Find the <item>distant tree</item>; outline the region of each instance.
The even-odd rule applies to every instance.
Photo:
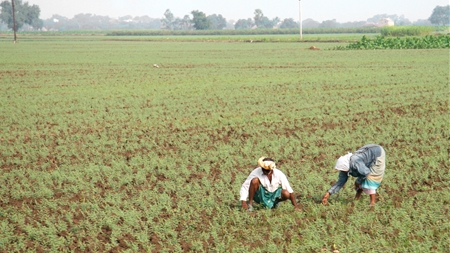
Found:
[[[142,23],[150,23],[152,21],[152,17],[151,19],[148,15],[143,15],[145,16],[137,16],[133,19],[137,22]]]
[[[256,9],[254,12],[254,24],[259,28],[261,28],[263,23],[263,19],[264,15],[261,9]]]
[[[312,19],[308,18],[308,19],[302,21],[302,27],[305,28],[318,28],[320,26],[320,22],[316,21]]]
[[[271,22],[272,22],[272,26],[276,26],[279,22],[280,24],[280,18],[276,17],[272,19]]]
[[[39,19],[40,10],[39,6],[35,5],[30,6],[28,2],[22,3],[22,0],[14,0],[14,5],[15,27],[15,31],[17,31],[25,24],[31,25],[34,29],[38,29],[42,28],[43,21]],[[13,14],[12,9],[12,1],[4,1],[0,3],[1,10],[0,15],[0,20],[7,25],[7,27],[14,30]]]
[[[73,21],[76,25],[78,29],[82,29],[87,30],[92,29],[92,27],[90,23],[90,20],[92,16],[92,14],[88,13],[87,14],[81,13],[74,16]]]
[[[264,28],[268,29],[272,28],[277,25],[277,23],[281,20],[277,17],[271,20],[268,17],[264,16],[263,11],[262,13],[261,9],[256,9],[254,13],[254,24],[255,24],[257,28]]]
[[[62,31],[67,29],[67,24],[68,26],[69,19],[63,16],[58,15],[54,14],[51,18],[44,20],[44,28],[48,29],[49,30],[60,30]]]
[[[4,31],[8,30],[7,26],[3,23],[1,21],[0,24],[0,31]]]
[[[270,29],[276,26],[280,20],[278,17],[275,17],[275,18],[271,20],[268,18],[264,16],[262,19],[262,23],[260,24],[260,28],[263,28]]]
[[[183,19],[182,20],[182,30],[192,30],[193,28],[193,24],[192,20],[191,20],[189,15],[185,15]]]
[[[399,16],[395,19],[393,20],[395,25],[398,26],[407,26],[412,24],[412,22],[408,19],[403,16],[405,15],[400,15],[402,16]]]
[[[408,20],[410,19],[405,18],[404,15],[399,16],[394,14],[395,15],[381,14],[377,14],[371,18],[367,19],[368,22],[377,24],[383,19],[388,18],[394,21],[394,24],[397,26],[404,26],[412,24],[410,23],[412,22]]]
[[[397,15],[380,14],[378,14],[372,17],[373,18],[369,18],[368,17],[367,22],[373,23],[377,23],[382,19],[387,18],[391,18],[393,20],[397,19]]]
[[[254,25],[253,20],[250,18],[246,19],[240,19],[236,22],[234,26],[236,30],[249,29],[251,29]]]
[[[175,20],[174,16],[170,10],[171,9],[167,9],[164,14],[165,18],[163,19],[161,19],[161,23],[162,29],[173,30],[174,28],[174,24]]]
[[[211,22],[206,16],[206,14],[200,11],[196,10],[195,10],[190,13],[193,15],[193,19],[192,20],[194,24],[194,28],[197,30],[206,30],[211,29]]]
[[[368,22],[364,21],[353,21],[351,22],[339,23],[339,27],[344,28],[357,28],[362,27]]]
[[[184,19],[178,18],[177,17],[173,23],[174,30],[192,30],[193,28],[193,21],[191,20],[189,15],[186,15],[182,18]]]
[[[219,15],[213,14],[206,17],[211,21],[211,29],[217,30],[221,30],[227,26],[227,22],[225,18],[220,14]]]
[[[118,20],[123,21],[128,21],[133,19],[134,18],[130,15],[126,15],[118,18],[120,19]],[[85,14],[87,19],[90,19],[88,18],[93,16],[91,14]],[[75,17],[79,15],[83,15],[81,14],[76,15]]]
[[[443,25],[449,25],[450,23],[450,5],[446,5],[448,6],[436,6],[433,10],[431,16],[427,19],[433,24],[445,26]]]
[[[59,18],[55,18],[58,24],[55,24],[54,29],[59,26],[61,30],[100,30],[107,29],[111,28],[111,19],[107,16],[95,15],[88,13],[79,13],[81,14],[76,14],[73,18],[69,20],[63,17]],[[118,18],[115,22],[119,25],[121,29],[130,29],[134,26],[140,24],[142,19],[146,19],[142,17],[134,17],[130,15],[126,15]],[[50,23],[46,21],[46,25]]]
[[[235,29],[234,24],[235,26],[235,20],[227,20],[226,30],[227,29],[232,29],[230,30]]]
[[[133,18],[134,23],[132,24],[133,28],[142,29],[151,29],[160,28],[160,19],[158,19],[152,18],[147,15],[143,15],[145,16],[137,16]],[[104,19],[100,20],[97,20],[100,22],[99,25],[104,28],[101,29],[108,29],[112,27],[112,19],[106,16],[107,17],[101,17]]]
[[[293,18],[288,18],[290,19],[284,19],[280,26],[281,29],[290,28],[299,28],[299,24],[295,21],[294,20]]]
[[[427,19],[420,19],[416,21],[412,24],[414,25],[417,26],[432,26],[432,23]]]
[[[322,22],[319,27],[322,28],[334,28],[338,27],[338,22],[337,24],[336,19],[332,19],[334,20],[327,20]]]
[[[173,30],[182,30],[182,21],[183,23],[182,19],[177,17],[173,23]]]
[[[60,31],[77,30],[81,29],[86,30],[99,30],[122,29],[160,29],[161,25],[161,18],[151,18],[147,15],[143,16],[137,16],[133,17],[130,15],[124,16],[117,18],[110,18],[109,16],[105,16],[86,14],[77,14],[71,19],[58,15],[53,15],[51,18],[44,20],[43,28],[50,31]]]

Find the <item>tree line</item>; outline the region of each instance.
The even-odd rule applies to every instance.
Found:
[[[236,21],[227,19],[220,14],[214,14],[208,15],[200,10],[193,10],[190,14],[186,14],[183,18],[177,17],[168,9],[164,12],[164,18],[152,18],[148,16],[133,17],[129,15],[117,18],[88,14],[77,14],[71,19],[58,15],[53,15],[50,19],[42,20],[39,18],[40,12],[39,6],[30,4],[21,0],[6,0],[0,3],[1,10],[0,15],[0,30],[14,29],[13,17],[15,21],[16,32],[20,29],[25,30],[46,30],[54,31],[77,30],[93,30],[134,29],[191,30],[254,29],[288,29],[299,28],[299,22],[290,17],[283,20],[277,17],[273,18],[266,17],[261,9],[256,9],[253,14],[253,18],[239,19]],[[376,15],[366,21],[360,21],[340,23],[334,19],[320,22],[311,19],[302,20],[302,27],[307,28],[358,28],[372,25],[375,26],[378,21],[384,18],[388,18],[394,21],[395,26],[421,25],[419,26],[436,25],[449,25],[450,21],[450,5],[445,6],[436,6],[428,19],[412,22],[403,16],[382,14]],[[12,11],[13,6],[12,3],[15,3],[15,18]]]

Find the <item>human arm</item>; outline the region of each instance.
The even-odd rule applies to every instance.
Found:
[[[344,186],[348,179],[348,173],[344,171],[340,171],[339,173],[338,180],[328,191],[329,195],[335,194],[335,193],[339,192],[342,187]]]
[[[247,199],[249,194],[250,180],[246,180],[242,185],[240,191],[240,201],[245,202],[246,202]]]
[[[280,179],[282,188],[282,197],[281,195],[282,200],[286,200],[289,199],[294,207],[295,210],[297,211],[301,211],[301,210],[296,201],[295,195],[293,190],[285,174],[280,171],[277,171],[277,175]]]
[[[246,179],[242,185],[240,191],[240,201],[246,201],[248,197],[249,193],[249,189],[251,180],[254,176],[255,178],[254,171],[252,171],[248,177]]]
[[[324,204],[328,204],[328,199],[331,195],[336,193],[344,186],[348,179],[348,173],[343,171],[340,171],[339,175],[338,180],[325,194],[323,197],[322,202]]]
[[[249,190],[251,186],[252,179],[257,178],[259,178],[259,176],[258,172],[260,172],[260,169],[258,169],[258,168],[253,171],[250,174],[244,182],[241,187],[240,192],[240,200],[242,204],[242,208],[247,209],[248,209],[247,199],[249,196]]]
[[[296,200],[295,195],[296,194],[292,193],[290,195],[290,200],[292,204],[293,205],[295,210],[297,211],[301,211],[300,207],[298,206]]]

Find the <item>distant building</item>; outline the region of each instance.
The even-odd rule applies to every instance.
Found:
[[[379,27],[390,26],[394,26],[394,21],[392,19],[388,18],[383,18],[376,22],[377,23],[371,22],[367,22],[367,23],[362,26],[364,27]]]
[[[394,26],[394,21],[392,19],[388,18],[385,18],[381,19],[377,22],[378,26],[382,27],[387,26]]]

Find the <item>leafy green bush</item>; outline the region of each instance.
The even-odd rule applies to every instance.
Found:
[[[365,36],[358,42],[352,43],[346,46],[337,46],[332,49],[339,50],[348,50],[371,49],[369,50],[378,49],[429,49],[446,48],[450,48],[450,36],[433,36],[429,35],[424,37],[390,38],[386,38],[383,36],[379,36],[374,39],[370,39]]]

